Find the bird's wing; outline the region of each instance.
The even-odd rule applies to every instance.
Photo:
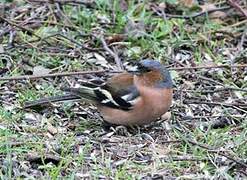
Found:
[[[61,101],[76,100],[83,99],[87,101],[103,105],[108,107],[126,110],[126,111],[132,109],[135,101],[134,100],[139,97],[139,93],[137,89],[133,83],[133,76],[128,73],[123,73],[116,75],[111,78],[107,81],[97,79],[84,82],[80,82],[81,87],[77,88],[62,88],[63,91],[67,92],[67,94],[59,96],[44,98],[38,99],[40,100],[29,101],[24,104],[24,108],[29,108]]]
[[[133,77],[131,74],[127,73],[122,73],[114,76],[104,83],[99,83],[86,82],[82,83],[82,87],[78,88],[63,88],[62,90],[68,92],[73,95],[78,96],[84,99],[89,99],[100,104],[108,107],[120,109],[125,110],[131,110],[133,107],[135,101],[134,101],[139,95],[139,93],[136,87],[134,86],[133,81]]]

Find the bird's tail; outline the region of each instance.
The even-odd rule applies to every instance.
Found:
[[[65,94],[65,95],[50,97],[38,99],[39,100],[29,101],[25,102],[24,107],[25,108],[30,108],[38,106],[41,106],[56,102],[59,102],[71,100],[77,100],[81,99],[77,96],[69,94]]]
[[[24,108],[29,108],[46,105],[51,103],[58,102],[73,100],[78,100],[82,99],[85,101],[90,102],[94,102],[98,100],[98,98],[94,90],[95,90],[95,86],[93,85],[89,85],[87,86],[83,86],[79,88],[62,88],[63,91],[67,92],[67,94],[58,96],[43,98],[37,100],[31,101],[29,101],[24,104]]]

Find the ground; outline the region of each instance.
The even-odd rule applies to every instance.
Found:
[[[246,49],[247,43],[247,5],[245,1],[215,0],[208,1],[168,0],[151,1],[101,0],[94,1],[62,0],[41,1],[37,0],[8,0],[0,2],[0,153],[0,175],[2,179],[136,179],[245,179],[247,175],[247,103],[247,53]],[[78,85],[80,81],[94,77],[105,78],[110,71],[115,71],[127,62],[134,62],[145,58],[156,59],[169,68],[174,82],[173,104],[168,113],[155,123],[142,127],[105,127],[101,117],[93,105],[80,102],[55,103],[51,106],[29,109],[24,108],[24,102],[63,93],[59,88]],[[93,70],[108,70],[99,74],[90,73],[85,75],[46,77],[48,73],[83,72]],[[14,77],[14,79],[3,79],[3,77]],[[33,75],[28,78],[22,75]]]

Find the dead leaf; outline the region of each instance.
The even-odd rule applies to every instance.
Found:
[[[54,135],[58,133],[57,127],[56,129],[51,123],[47,122],[47,130],[53,135]]]
[[[163,11],[166,7],[166,3],[164,2],[163,2],[159,4],[159,8],[163,9]]]
[[[206,12],[217,8],[216,7],[214,4],[206,3],[203,5],[198,6],[201,8],[202,12]]]
[[[105,57],[104,57],[101,55],[97,53],[94,53],[94,58],[95,56],[96,60],[95,64],[98,65],[102,66],[103,67],[109,68],[110,65],[109,64],[106,60]]]
[[[171,112],[167,112],[161,116],[161,119],[166,121],[170,119],[171,117]]]
[[[3,53],[4,53],[4,49],[2,44],[0,44],[0,54]]]
[[[191,8],[191,7],[195,6],[197,2],[194,0],[179,0],[179,4],[185,7]]]
[[[126,37],[125,35],[121,34],[114,34],[106,38],[107,45],[108,44],[110,44],[115,42],[119,42],[123,41]]]
[[[31,121],[36,122],[42,122],[43,118],[42,115],[41,115],[37,113],[25,113],[24,118],[26,120],[29,122],[33,122]]]
[[[225,12],[221,11],[216,11],[214,12],[209,14],[209,17],[213,19],[213,18],[216,19],[223,19],[227,17],[227,14]]]
[[[48,74],[52,71],[51,70],[46,68],[42,66],[35,66],[33,69],[33,75],[43,75]]]

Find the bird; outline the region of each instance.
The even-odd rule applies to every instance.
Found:
[[[54,97],[40,99],[40,100],[28,102],[24,106],[26,109],[36,105],[47,104],[45,103],[53,102],[71,100],[81,100],[89,102],[95,105],[102,116],[105,122],[114,125],[122,125],[127,126],[140,125],[138,126],[149,124],[155,121],[169,110],[172,103],[173,89],[173,84],[171,76],[167,68],[158,61],[150,59],[144,59],[137,62],[133,68],[130,68],[126,71],[111,77],[107,81],[94,80],[82,83],[80,87],[68,87],[60,88],[67,94]]]

